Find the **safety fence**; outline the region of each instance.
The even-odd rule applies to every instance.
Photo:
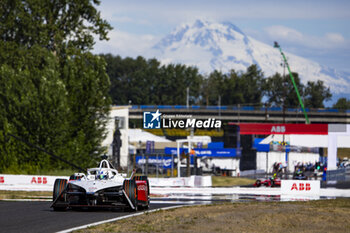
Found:
[[[339,168],[336,170],[327,170],[326,180],[329,181],[350,181],[350,167],[346,167],[348,168]]]

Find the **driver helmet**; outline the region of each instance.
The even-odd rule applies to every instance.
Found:
[[[107,179],[107,172],[105,171],[99,171],[97,175],[97,178],[101,180],[106,179]]]

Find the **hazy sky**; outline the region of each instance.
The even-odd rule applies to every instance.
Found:
[[[174,1],[160,0],[103,0],[98,8],[101,12],[103,18],[107,20],[114,28],[109,35],[111,39],[107,42],[96,42],[95,53],[111,53],[117,55],[134,57],[138,55],[146,56],[146,51],[176,27],[184,23],[193,22],[198,19],[216,22],[231,22],[241,29],[245,34],[268,44],[272,45],[274,41],[278,41],[283,50],[340,70],[350,72],[350,0],[295,0],[291,1],[255,0],[217,0],[213,1],[205,0],[178,0]]]

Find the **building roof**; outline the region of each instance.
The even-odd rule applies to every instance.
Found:
[[[138,142],[145,143],[146,141],[163,142],[172,142],[172,141],[167,139],[164,137],[158,136],[151,133],[145,131],[141,129],[129,129],[128,135],[129,137],[129,142],[133,143],[134,142]]]

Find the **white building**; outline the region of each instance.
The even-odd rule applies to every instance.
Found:
[[[113,106],[110,111],[109,118],[106,128],[107,128],[107,135],[104,141],[103,141],[102,145],[107,147],[108,149],[108,153],[107,153],[111,158],[112,154],[112,149],[113,135],[115,131],[115,124],[117,118],[117,120],[119,129],[121,134],[121,138],[122,144],[120,150],[120,164],[123,168],[127,167],[128,163],[128,154],[129,144],[128,140],[129,124],[129,107],[131,106]]]

